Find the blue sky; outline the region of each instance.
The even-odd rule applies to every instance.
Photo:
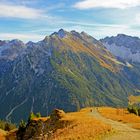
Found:
[[[0,40],[4,40],[16,38],[20,39],[26,42],[30,40],[34,41],[38,41],[43,39],[47,35],[62,28],[69,31],[73,30],[80,31],[78,32],[84,31],[88,33],[98,39],[107,36],[117,35],[118,33],[122,33],[134,36],[140,36],[140,0],[0,0]]]

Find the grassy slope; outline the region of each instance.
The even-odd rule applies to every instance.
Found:
[[[99,108],[99,112],[104,116],[107,118],[117,121],[119,121],[125,123],[131,124],[132,127],[138,129],[140,129],[140,117],[135,115],[136,114],[131,114],[125,109],[114,108],[108,107],[101,107],[103,108]]]
[[[91,109],[84,109],[79,112],[73,113],[69,113],[62,119],[66,121],[71,121],[72,123],[71,125],[67,126],[67,127],[60,130],[58,130],[54,133],[52,137],[55,138],[57,138],[59,140],[70,139],[74,139],[74,140],[78,139],[85,140],[92,140],[96,138],[109,132],[111,132],[111,126],[108,125],[103,123],[100,121],[89,115]]]
[[[75,140],[79,140],[77,139],[84,140],[93,140],[100,137],[104,135],[112,132],[112,130],[111,126],[104,123],[97,119],[95,119],[91,114],[90,116],[91,110],[91,108],[85,108],[78,112],[75,112],[67,113],[58,121],[53,122],[55,123],[50,123],[49,118],[42,117],[44,118],[34,118],[33,121],[36,121],[32,124],[36,124],[33,126],[38,126],[40,125],[36,123],[39,123],[40,121],[40,120],[44,122],[46,124],[44,125],[46,130],[44,133],[46,132],[46,134],[45,138],[49,140],[71,140],[69,139]],[[26,135],[28,135],[32,134],[31,129],[33,130],[36,129],[36,134],[35,132],[33,136],[34,140],[37,136],[41,135],[39,130],[37,129],[41,129],[43,128],[36,127],[32,128],[31,125],[28,125],[28,127],[26,131]]]
[[[7,133],[7,132],[1,129],[0,130],[0,140],[6,140],[5,137]]]
[[[81,140],[92,140],[100,138],[104,138],[106,136],[108,137],[112,135],[113,130],[111,125],[109,125],[109,123],[104,121],[97,117],[96,119],[94,115],[96,114],[91,115],[91,110],[93,110],[93,108],[85,108],[77,112],[66,113],[66,114],[58,121],[54,123],[49,123],[49,117],[34,118],[34,128],[31,128],[34,130],[38,132],[34,135],[37,136],[40,134],[40,128],[39,124],[37,125],[38,122],[42,121],[47,124],[44,126],[48,128],[45,129],[49,132],[54,132],[52,133],[47,133],[50,135],[46,138],[49,140],[70,140],[68,139],[76,140],[80,139]],[[108,107],[98,107],[98,110],[101,114],[103,116],[106,118],[108,118],[114,120],[114,122],[117,121],[127,124],[134,128],[139,129],[140,129],[140,117],[136,116],[136,115],[128,113],[126,110],[127,109],[120,109]],[[31,133],[31,130],[29,130],[30,128],[28,128],[26,132],[26,134],[28,134],[27,132]],[[35,138],[33,134],[33,138]],[[125,131],[124,128],[123,131]]]

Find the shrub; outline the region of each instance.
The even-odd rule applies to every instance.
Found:
[[[133,113],[137,115],[138,116],[140,116],[140,108],[139,108],[136,106],[128,106],[127,110],[131,113]]]
[[[29,116],[28,121],[30,121],[34,119],[35,118],[40,118],[41,116],[41,114],[39,112],[35,114],[32,112],[31,112]]]
[[[36,115],[32,112],[31,112],[28,119],[29,122],[35,118],[36,118]]]
[[[140,117],[140,107],[138,110],[138,114]]]
[[[0,129],[2,129],[6,131],[9,131],[16,128],[16,125],[9,122],[8,122],[1,120],[0,121]]]
[[[26,126],[26,122],[23,120],[21,120],[19,125],[19,129],[24,129]]]
[[[41,117],[41,115],[39,111],[37,114],[36,112],[36,117],[39,118]]]

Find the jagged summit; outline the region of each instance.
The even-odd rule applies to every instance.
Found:
[[[119,34],[116,36],[111,37],[107,37],[105,38],[100,40],[106,47],[108,50],[116,56],[120,58],[125,60],[135,62],[139,62],[140,64],[140,38],[136,37],[134,37],[127,35],[123,34]]]
[[[126,37],[127,35],[120,33],[121,34],[117,34],[117,37]]]
[[[129,38],[132,39],[130,38],[136,39],[140,39],[139,37],[128,35],[124,34],[120,33],[122,34],[117,34],[116,38],[117,37],[122,38]],[[115,36],[114,35],[114,37],[115,37]]]
[[[51,36],[59,36],[57,37],[62,38],[67,37],[65,36],[69,33],[63,29],[61,29],[57,32],[55,32],[50,35]]]
[[[0,40],[0,46],[4,45],[2,46],[11,45],[15,45],[15,46],[19,45],[24,46],[25,45],[21,40],[17,39],[12,39],[14,40]]]

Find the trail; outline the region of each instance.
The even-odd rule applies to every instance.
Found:
[[[114,121],[110,119],[108,119],[104,117],[95,109],[94,109],[91,114],[92,115],[97,119],[103,122],[112,126],[112,128],[116,130],[118,132],[112,135],[109,135],[102,138],[102,140],[139,140],[140,138],[140,131],[136,129],[131,128],[131,127],[126,124],[120,122]]]

